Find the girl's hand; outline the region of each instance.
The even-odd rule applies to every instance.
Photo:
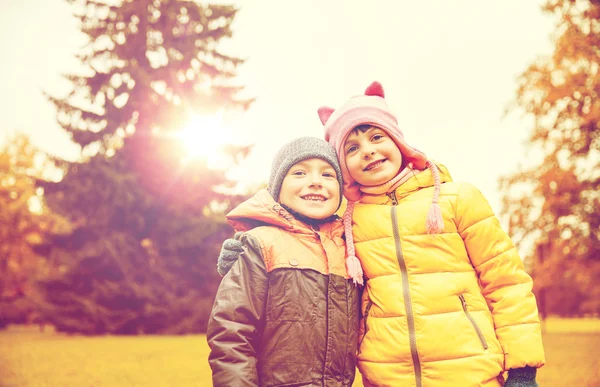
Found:
[[[536,376],[537,368],[527,366],[522,368],[509,369],[508,374],[504,387],[538,387],[536,380]]]
[[[239,256],[243,250],[243,246],[239,239],[243,233],[238,231],[233,238],[226,239],[223,243],[218,259],[217,266],[217,270],[221,276],[224,276],[230,269],[233,264],[238,260]]]

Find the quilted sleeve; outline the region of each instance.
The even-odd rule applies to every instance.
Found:
[[[470,259],[478,275],[483,294],[490,308],[494,322],[496,334],[502,346],[505,356],[505,370],[528,366],[541,367],[545,361],[537,307],[535,297],[532,291],[532,279],[526,272],[516,249],[508,234],[504,231],[486,199],[476,187],[470,184],[462,183],[458,192],[456,211],[456,219],[458,231],[463,240]]]

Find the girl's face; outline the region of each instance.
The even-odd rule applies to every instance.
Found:
[[[365,186],[374,186],[386,183],[397,175],[401,168],[403,159],[400,151],[393,139],[382,129],[375,127],[370,127],[363,132],[362,130],[353,130],[348,136],[345,141],[343,150],[344,152],[345,162],[351,177],[359,184]]]
[[[279,197],[279,202],[287,206],[293,210],[303,215],[313,219],[324,219],[334,214],[338,209],[340,202],[340,189],[335,170],[330,164],[323,160],[318,158],[310,158],[297,163],[291,167],[283,180]]]

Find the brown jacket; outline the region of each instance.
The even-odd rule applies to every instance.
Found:
[[[358,318],[358,290],[347,276],[345,268],[345,244],[342,238],[343,228],[340,220],[322,225],[318,231],[297,220],[275,202],[264,189],[228,214],[227,218],[237,231],[247,231],[241,238],[244,248],[239,259],[224,277],[218,290],[208,326],[207,339],[211,350],[209,362],[212,369],[214,386],[351,386],[354,379]]]

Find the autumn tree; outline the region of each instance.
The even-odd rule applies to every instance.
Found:
[[[72,84],[72,91],[64,98],[48,97],[56,105],[58,122],[82,150],[82,159],[72,163],[61,162],[65,177],[57,184],[43,184],[49,206],[73,223],[74,231],[68,235],[55,235],[47,255],[60,264],[60,270],[40,283],[49,306],[43,308],[43,313],[59,330],[92,334],[108,332],[120,334],[203,331],[218,280],[214,264],[220,243],[230,232],[217,212],[215,203],[227,203],[226,189],[230,184],[223,169],[208,168],[206,160],[186,161],[179,133],[192,114],[212,115],[221,110],[245,109],[251,101],[237,97],[242,88],[235,84],[236,67],[243,61],[219,51],[220,42],[231,36],[231,24],[238,10],[230,6],[208,4],[189,0],[67,0],[72,4],[88,42],[78,55],[82,64],[80,73],[65,75]],[[230,147],[226,150],[231,164],[244,157],[249,147]],[[212,128],[198,127],[207,142],[218,135]]]
[[[521,245],[533,245],[530,256],[532,261],[538,295],[543,304],[545,300],[549,312],[569,315],[600,312],[600,70],[600,2],[577,0],[548,0],[542,9],[556,17],[555,48],[552,56],[539,58],[520,76],[517,97],[518,106],[535,119],[529,141],[529,165],[513,175],[502,179],[501,184],[504,194],[504,212],[508,217],[510,234]]]
[[[50,269],[49,263],[35,251],[35,247],[42,243],[48,230],[60,231],[61,225],[59,219],[48,212],[44,205],[42,191],[36,187],[36,181],[44,178],[45,171],[51,166],[42,153],[32,145],[26,135],[18,134],[8,140],[0,149],[0,327],[13,323],[31,322],[35,317],[34,286],[36,280]]]

